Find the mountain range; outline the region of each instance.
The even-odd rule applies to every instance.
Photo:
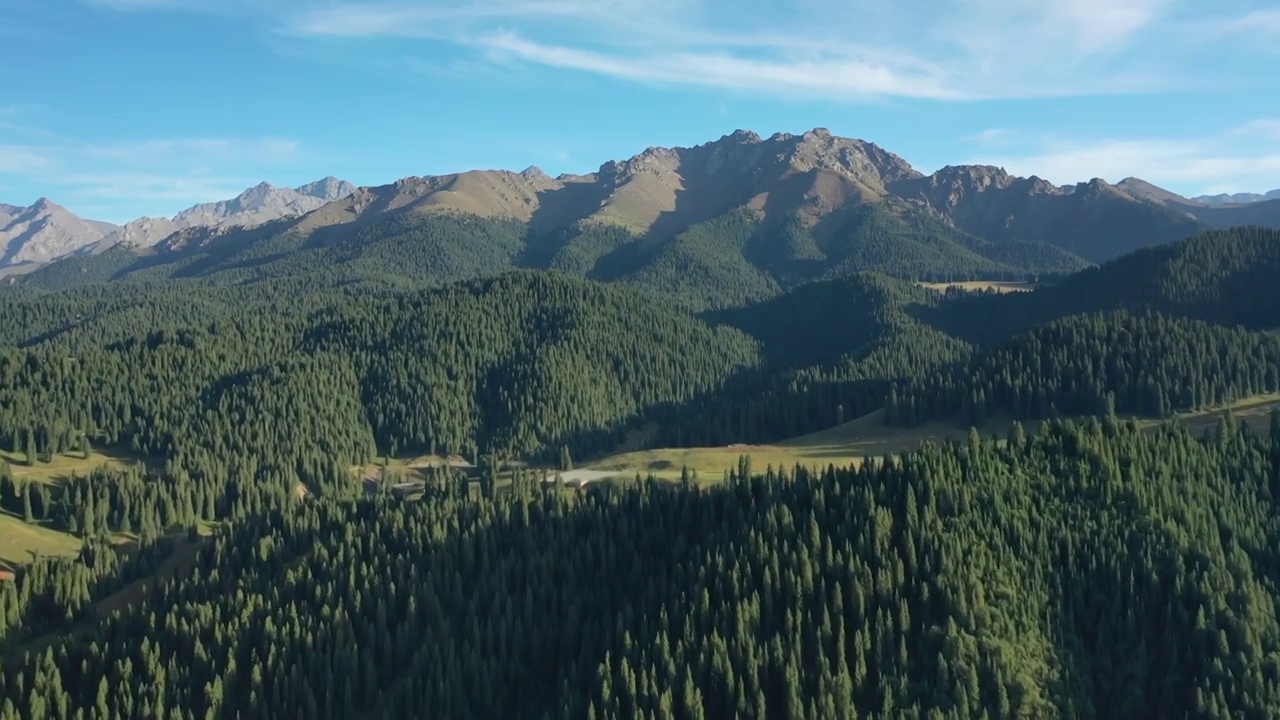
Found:
[[[1203,195],[1191,198],[1192,201],[1204,204],[1241,204],[1280,199],[1280,189],[1275,189],[1264,193],[1246,193]]]
[[[151,247],[179,230],[192,227],[219,228],[254,226],[279,218],[304,214],[353,192],[356,186],[330,176],[296,188],[278,188],[265,181],[229,200],[196,205],[171,217],[143,217],[120,226],[105,222],[82,219],[46,198],[41,198],[29,208],[0,204],[0,267],[27,266],[32,269],[48,262],[79,253],[91,252],[118,245],[133,248]]]
[[[135,255],[162,256],[174,264],[197,253],[224,259],[266,242],[277,248],[275,261],[287,250],[343,246],[349,257],[353,244],[383,241],[464,216],[503,236],[500,265],[565,269],[605,280],[646,273],[662,265],[737,265],[741,275],[761,274],[760,286],[868,269],[908,275],[1002,275],[1065,271],[1108,260],[1140,247],[1172,242],[1208,229],[1244,225],[1280,227],[1280,199],[1223,203],[1183,197],[1132,177],[1113,185],[1099,178],[1066,186],[1011,175],[1002,168],[982,165],[947,166],[927,176],[893,153],[867,141],[838,137],[819,127],[799,135],[778,132],[766,138],[746,129],[691,148],[651,147],[627,160],[605,162],[594,174],[550,176],[533,166],[523,171],[479,170],[439,176],[407,177],[388,185],[357,188],[333,177],[291,190],[260,184],[232,200],[196,206],[172,218],[142,218],[119,228],[82,220],[44,199],[30,208],[2,208],[0,243],[8,243],[0,265],[26,264],[29,268],[75,254],[96,254],[112,247]]]

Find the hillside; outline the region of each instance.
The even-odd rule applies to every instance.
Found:
[[[1176,413],[1229,404],[1238,398],[1280,391],[1280,337],[1149,312],[1139,315],[1115,311],[1107,313],[1079,315],[1057,320],[981,354],[954,371],[917,377],[890,392],[884,414],[888,423],[908,426],[934,420],[958,417],[979,426],[995,415],[1024,419],[1045,419],[1051,417],[1120,414],[1165,418]]]

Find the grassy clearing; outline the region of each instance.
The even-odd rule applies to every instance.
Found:
[[[421,455],[417,456],[395,457],[387,459],[379,458],[375,462],[362,466],[352,466],[352,473],[361,480],[379,481],[385,463],[387,474],[398,475],[408,482],[425,480],[425,470],[446,465],[462,468],[472,467],[471,463],[459,456],[450,456]]]
[[[1216,407],[1178,415],[1176,419],[1187,426],[1194,434],[1198,435],[1207,429],[1216,428],[1221,417],[1230,409],[1236,421],[1245,423],[1256,433],[1269,433],[1270,411],[1280,405],[1280,393],[1256,395],[1241,399],[1228,406]],[[1157,427],[1161,421],[1145,419],[1138,422],[1144,426]]]
[[[624,453],[589,463],[583,467],[593,470],[617,472],[617,477],[630,478],[637,474],[671,480],[679,480],[683,467],[698,471],[700,482],[717,482],[726,470],[736,467],[740,456],[750,455],[753,469],[806,467],[845,466],[859,464],[866,457],[876,458],[917,449],[923,443],[966,439],[969,426],[956,422],[936,422],[913,428],[896,428],[883,425],[883,411],[877,411],[856,420],[816,433],[769,445],[736,444],[723,447],[684,448],[666,448]],[[1269,431],[1269,412],[1280,404],[1280,394],[1267,394],[1242,399],[1229,406],[1234,417],[1260,433]],[[1228,408],[1218,407],[1180,415],[1174,420],[1186,424],[1197,436],[1206,429],[1215,427]],[[1009,419],[993,419],[978,429],[985,435],[1005,435],[1012,423]],[[1139,419],[1139,426],[1153,430],[1161,425],[1163,420]],[[1024,422],[1028,432],[1034,432],[1040,422]]]
[[[883,425],[882,412],[877,412],[827,430],[777,443],[764,445],[737,444],[721,447],[657,449],[620,454],[585,465],[588,469],[617,471],[620,476],[649,475],[664,479],[678,480],[684,467],[698,471],[700,481],[714,481],[721,478],[725,470],[736,467],[740,456],[749,454],[753,468],[762,470],[770,466],[777,468],[846,466],[860,463],[866,457],[877,457],[916,448],[923,442],[966,437],[968,428],[949,423],[933,423],[915,428],[893,428]]]
[[[1035,289],[1036,283],[1017,281],[967,281],[963,282],[941,283],[917,283],[919,286],[943,292],[950,288],[957,288],[962,290],[975,292],[980,291],[992,290],[998,293],[1026,292]]]
[[[37,553],[42,556],[73,555],[80,550],[81,540],[69,534],[38,525],[27,524],[20,518],[7,514],[0,514],[0,562],[10,565],[26,564],[30,562]]]
[[[57,485],[63,483],[74,474],[83,476],[104,465],[119,469],[146,462],[142,458],[112,449],[105,448],[100,451],[91,451],[88,459],[84,458],[77,452],[61,454],[54,457],[51,462],[37,462],[33,465],[27,465],[25,456],[6,451],[0,451],[0,461],[8,462],[12,476]]]

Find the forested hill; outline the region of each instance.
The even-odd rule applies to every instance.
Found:
[[[373,437],[380,452],[456,452],[473,458],[485,449],[542,456],[568,446],[577,456],[607,452],[631,431],[645,426],[654,442],[709,444],[773,441],[822,429],[882,407],[892,385],[946,382],[947,387],[968,387],[973,379],[955,380],[951,368],[1062,317],[1120,309],[1257,329],[1280,327],[1276,285],[1266,279],[1280,267],[1280,231],[1242,229],[1210,233],[1163,248],[1143,251],[1027,293],[947,297],[877,273],[861,273],[808,283],[764,301],[745,305],[732,288],[721,303],[712,284],[689,295],[676,287],[634,282],[600,284],[557,271],[521,271],[437,288],[437,279],[402,276],[403,285],[363,281],[325,283],[313,272],[270,281],[176,283],[172,280],[95,284],[50,293],[19,286],[0,293],[13,373],[0,390],[11,419],[0,428],[0,436],[20,445],[31,432],[41,453],[50,438],[87,433],[97,441],[135,445],[151,453],[174,456],[185,439],[182,418],[221,393],[264,372],[293,372],[280,364],[299,357],[315,370],[333,365],[334,378],[356,378],[349,386],[334,386],[334,398],[349,396],[365,421],[337,434]],[[290,403],[326,403],[329,397],[293,398]],[[156,389],[157,396],[130,397],[138,387]],[[1012,372],[1001,359],[987,374]],[[1105,333],[1087,341],[1096,347],[1110,343]],[[1152,329],[1158,339],[1181,324]],[[697,312],[690,308],[723,305],[734,307]],[[1181,387],[1163,395],[1182,398]]]
[[[1241,324],[1257,330],[1280,327],[1280,232],[1251,226],[1224,231],[1211,231],[1177,243],[1142,250],[1056,281],[1026,296],[991,296],[967,299],[948,308],[950,317],[939,321],[951,331],[975,339],[997,341],[1067,315],[1119,309],[1140,310],[1147,309],[1224,324]]]
[[[801,275],[768,275],[755,263],[749,217],[725,219],[743,253],[720,258],[707,238],[686,237],[662,272],[582,277],[587,260],[623,235],[599,235],[539,269],[523,268],[522,238],[494,224],[477,226],[471,255],[426,237],[415,252],[339,262],[343,242],[309,248],[255,245],[248,254],[193,256],[182,277],[159,271],[116,282],[28,282],[0,295],[0,551],[33,550],[0,569],[0,719],[52,717],[795,718],[863,717],[1273,717],[1280,712],[1280,505],[1280,414],[1267,429],[1226,416],[1207,438],[1145,421],[1280,389],[1279,232],[1247,228],[1206,234],[1006,295],[934,290],[878,272],[806,270]],[[777,442],[881,416],[893,424],[983,425],[960,444],[936,444],[847,468],[761,469],[744,456],[727,481],[611,482],[570,489],[550,480],[579,461],[625,450]],[[386,455],[430,461],[408,494],[391,467],[371,464]],[[822,261],[792,227],[788,272]],[[486,256],[511,259],[505,272],[477,271]],[[1033,432],[1009,420],[1049,419]],[[33,554],[55,540],[61,553]]]

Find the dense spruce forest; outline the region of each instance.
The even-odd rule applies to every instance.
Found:
[[[373,226],[350,238],[271,236],[243,247],[197,246],[176,266],[108,253],[60,261],[0,290],[0,532],[23,528],[75,538],[81,551],[0,566],[0,718],[390,718],[1275,717],[1280,700],[1280,413],[1264,428],[1227,416],[1204,438],[1163,419],[1280,390],[1280,232],[1250,228],[1215,231],[1086,269],[1031,243],[986,243],[922,218],[852,217],[849,233],[821,237],[794,223],[766,229],[744,214],[700,224],[643,261],[625,229],[582,228],[534,246],[516,225],[444,214],[423,225]],[[879,413],[889,426],[974,425],[967,441],[928,445],[852,466],[759,467],[745,454],[722,480],[623,477],[577,488],[554,481],[558,469],[627,450],[779,442]],[[1022,278],[1007,262],[1030,253],[1055,273],[1029,293],[938,291],[916,283],[962,255],[974,259],[957,277]],[[359,469],[384,458],[431,455],[478,465],[429,471],[418,499],[401,498],[392,472],[362,483]],[[1031,431],[1015,420],[1049,420]]]
[[[1034,438],[1012,433],[1006,445],[982,437],[861,468],[738,476],[711,490],[649,484],[591,489],[572,497],[527,485],[499,498],[470,498],[447,486],[411,505],[385,498],[308,503],[250,517],[202,546],[190,571],[130,613],[98,619],[87,637],[32,652],[0,672],[0,717],[374,717],[531,718],[1134,717],[1269,718],[1280,705],[1280,629],[1275,604],[1280,541],[1280,422],[1270,438],[1227,423],[1206,442],[1172,426],[1153,435],[1114,420],[1044,427]],[[23,619],[40,602],[74,604],[90,592],[91,569],[64,589],[48,580],[51,566],[23,579],[52,598],[0,588],[5,617]]]

